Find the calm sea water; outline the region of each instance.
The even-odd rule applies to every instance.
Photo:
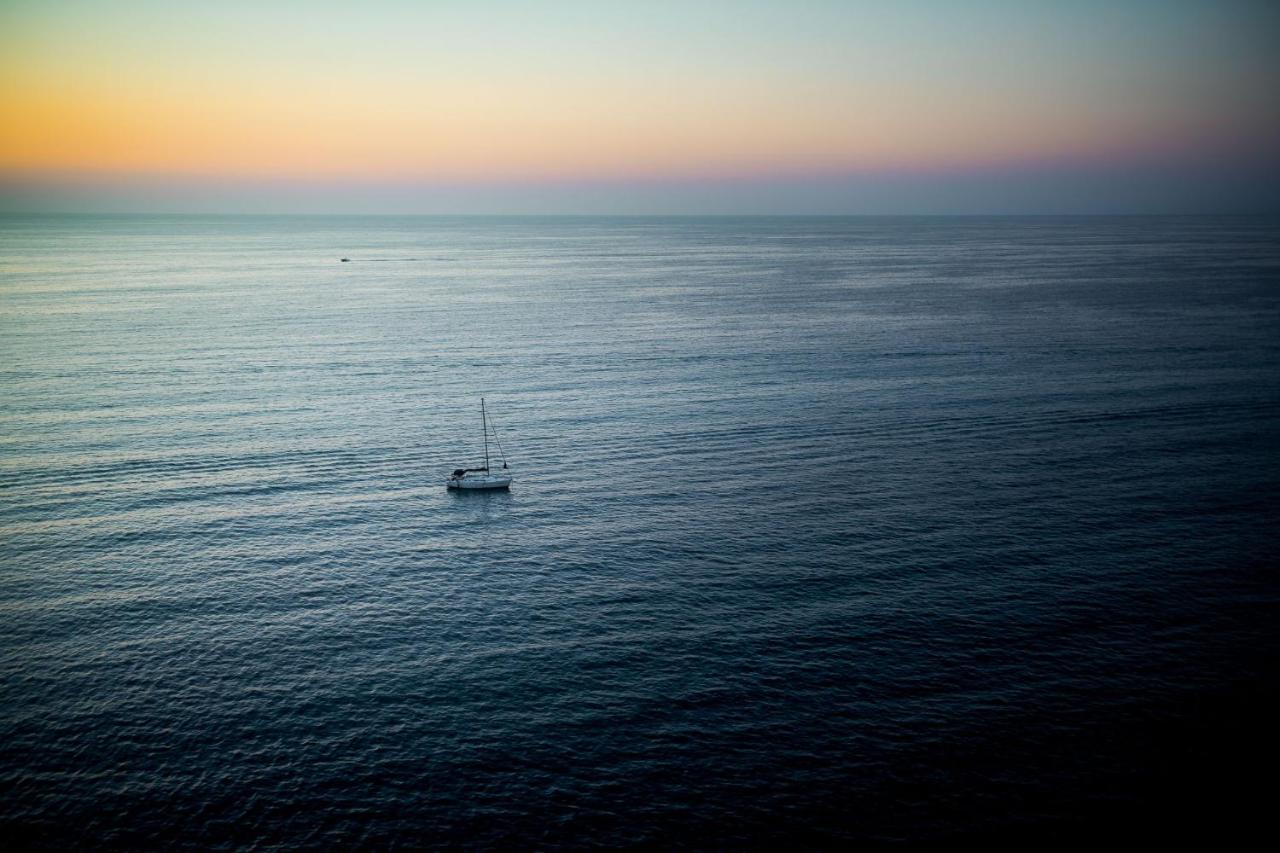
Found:
[[[1263,219],[89,218],[0,219],[0,827],[9,839],[41,846],[604,845],[706,846],[1034,836],[1154,820],[1173,832],[1253,814],[1243,770],[1273,754],[1279,587],[1274,569],[1280,470],[1280,221]],[[485,395],[517,481],[509,494],[448,494],[442,476],[480,459],[479,397]]]

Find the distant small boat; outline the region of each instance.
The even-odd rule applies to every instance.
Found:
[[[350,262],[349,258],[344,257],[339,259],[342,262]]]
[[[482,422],[482,433],[484,441],[484,467],[455,469],[446,481],[446,488],[451,489],[464,489],[487,490],[509,489],[512,479],[502,447],[496,431],[488,421],[483,396],[481,400]],[[489,437],[491,430],[502,461],[501,469],[496,472],[490,470]]]

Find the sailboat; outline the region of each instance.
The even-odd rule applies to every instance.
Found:
[[[481,400],[482,430],[484,442],[484,467],[455,469],[445,482],[448,489],[470,489],[485,490],[508,489],[513,479],[510,473],[502,447],[496,432],[488,420],[483,396]],[[491,431],[502,461],[501,468],[493,472],[490,467],[489,438]]]

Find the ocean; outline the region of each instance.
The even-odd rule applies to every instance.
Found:
[[[1254,217],[788,218],[7,216],[0,226],[0,833],[13,846],[45,848],[598,847],[724,848],[1094,837],[1101,831],[1220,839],[1260,821],[1271,797],[1247,780],[1276,759],[1280,380],[1280,220]],[[515,480],[509,493],[447,492],[448,471],[481,463],[480,397],[484,397]]]

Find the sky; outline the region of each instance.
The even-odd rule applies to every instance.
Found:
[[[1168,0],[791,2],[409,2],[77,0],[0,0],[0,210],[380,213],[891,213],[1280,212],[1280,4],[1242,0]]]

